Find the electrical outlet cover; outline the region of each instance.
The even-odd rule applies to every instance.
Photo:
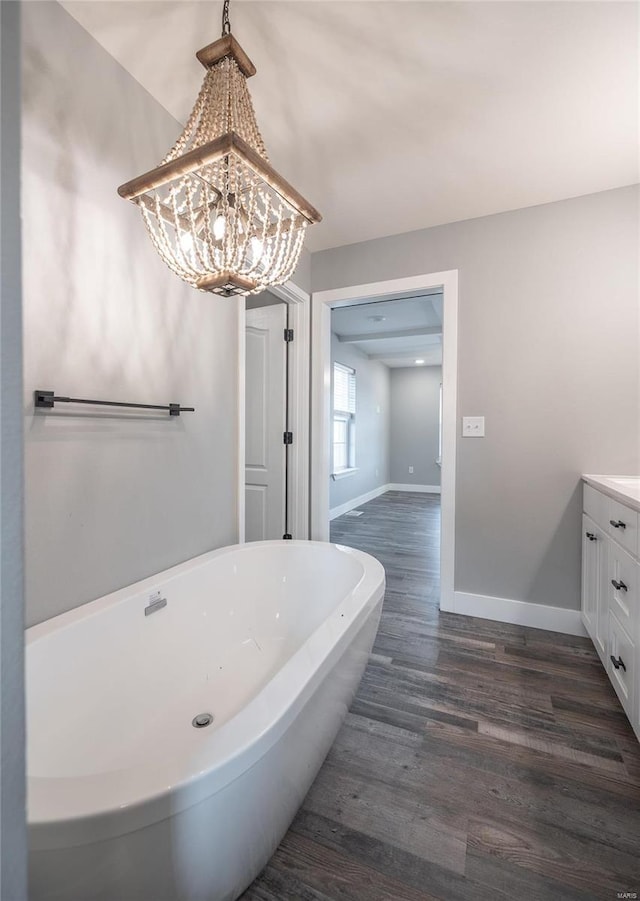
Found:
[[[462,433],[463,437],[485,437],[485,420],[484,416],[464,416],[462,420]]]

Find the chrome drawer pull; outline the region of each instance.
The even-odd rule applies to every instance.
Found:
[[[627,529],[626,528],[626,524],[623,522],[619,520],[617,522],[613,520],[610,520],[610,524],[615,528]]]
[[[626,667],[621,657],[618,656],[617,660],[612,654],[610,658],[616,670],[622,668],[626,673]]]
[[[613,579],[612,578],[611,583],[617,591],[618,590],[628,591],[628,586],[627,588],[626,584],[621,581],[617,581]]]

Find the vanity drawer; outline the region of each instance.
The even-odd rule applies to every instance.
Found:
[[[638,616],[638,564],[629,554],[614,542],[610,542],[608,553],[608,582],[609,608],[615,615],[618,621],[626,630],[629,635],[635,636]]]
[[[612,499],[608,499],[608,518],[607,529],[612,538],[633,555],[638,556],[638,516],[637,512]]]
[[[608,504],[609,498],[589,485],[584,482],[583,489],[583,510],[595,523],[607,531],[609,527],[609,511]]]
[[[609,649],[608,674],[625,711],[630,719],[633,720],[633,715],[635,675],[635,646],[614,615],[610,613],[609,622]]]

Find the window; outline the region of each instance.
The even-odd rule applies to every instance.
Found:
[[[355,424],[356,402],[356,375],[355,370],[339,363],[334,363],[333,372],[333,464],[332,471],[335,475],[355,468]]]

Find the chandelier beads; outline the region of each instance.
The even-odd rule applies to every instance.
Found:
[[[253,294],[288,280],[296,268],[308,225],[321,220],[320,214],[271,167],[247,86],[247,78],[255,74],[255,68],[231,33],[226,0],[223,7],[223,37],[195,54],[207,70],[199,95],[182,133],[157,168],[119,187],[119,195],[137,204],[154,247],[169,268],[184,281],[198,289],[228,296],[235,294]]]

